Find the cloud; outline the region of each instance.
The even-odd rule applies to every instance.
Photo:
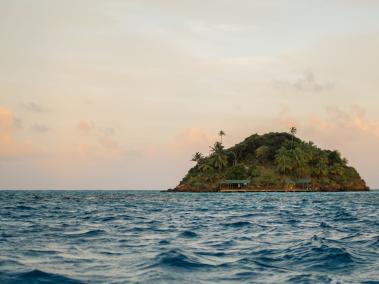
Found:
[[[93,122],[84,120],[82,120],[78,122],[77,127],[78,131],[85,134],[89,134],[91,132],[95,129],[95,126]]]
[[[20,106],[25,110],[32,112],[38,112],[36,113],[46,112],[46,109],[41,105],[34,102],[28,101],[30,102],[24,102],[20,103]]]
[[[23,127],[23,120],[21,118],[15,117],[14,118],[14,124],[15,128],[20,129]]]
[[[317,127],[323,126],[324,129],[342,129],[354,131],[354,133],[361,132],[365,135],[370,135],[374,136],[379,137],[379,121],[374,119],[368,118],[366,114],[366,110],[362,107],[358,105],[351,105],[348,111],[335,106],[327,108],[328,118],[324,119],[319,118],[317,123],[312,124]]]
[[[110,158],[114,158],[121,157],[124,152],[116,140],[109,137],[104,136],[102,137],[96,137],[92,139],[75,143],[73,146],[73,151],[72,153],[75,157],[79,157],[83,159],[88,160]]]
[[[10,110],[0,106],[0,158],[21,158],[26,157],[32,155],[36,155],[38,152],[35,147],[30,140],[24,139],[25,140],[15,139],[14,135],[18,128],[18,121]]]
[[[14,131],[15,126],[15,122],[14,117],[12,112],[5,108],[1,107],[0,108],[0,141],[3,141],[11,139],[12,132]]]
[[[303,91],[316,92],[316,93],[325,91],[330,90],[334,88],[334,84],[330,82],[323,82],[316,78],[313,72],[309,71],[304,71],[306,72],[290,74],[287,78],[278,80],[274,80],[274,85],[280,88],[285,87],[289,87],[297,91]]]
[[[105,135],[113,135],[115,133],[115,129],[111,127],[107,127],[103,129],[102,130]]]
[[[97,125],[94,121],[82,119],[78,122],[76,127],[79,132],[83,134],[95,134],[100,135],[111,136],[115,134],[115,129],[112,127],[101,127]]]
[[[274,119],[275,123],[277,123],[282,126],[286,127],[286,129],[289,129],[291,127],[298,125],[297,123],[297,119],[293,116],[291,110],[289,106],[285,104],[282,104],[275,118]]]
[[[207,154],[209,150],[209,146],[213,144],[216,139],[216,135],[212,135],[207,131],[201,128],[193,127],[186,129],[182,132],[177,135],[169,142],[167,151],[173,151],[174,153],[187,156],[192,154],[192,152],[199,151]]]
[[[102,147],[105,152],[109,155],[116,155],[120,153],[120,147],[117,141],[111,137],[107,136],[101,136],[103,137],[99,137],[98,141],[99,143]]]
[[[106,127],[104,128],[98,127],[96,123],[90,120],[80,120],[77,125],[76,128],[78,132],[85,135],[80,138],[80,142],[74,143],[74,153],[78,154],[81,158],[97,158],[114,157],[122,155],[123,151],[122,151],[121,147],[114,137],[114,128],[110,127]]]
[[[31,126],[31,128],[32,130],[38,133],[45,133],[49,131],[50,131],[50,129],[47,125],[40,123],[36,123]]]
[[[327,106],[322,113],[311,113],[305,117],[302,115],[297,114],[287,105],[282,105],[274,122],[283,127],[289,128],[291,126],[297,126],[300,131],[302,130],[308,133],[326,133],[332,137],[341,137],[341,134],[344,133],[343,137],[347,137],[346,135],[356,136],[359,135],[375,137],[379,137],[379,120],[367,117],[366,109],[358,105],[351,105],[347,108],[343,108],[338,106]]]
[[[178,136],[182,139],[181,143],[182,142],[190,144],[197,144],[202,143],[206,141],[209,141],[211,136],[208,132],[200,128],[188,128],[181,134]]]

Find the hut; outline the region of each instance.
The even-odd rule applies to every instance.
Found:
[[[307,191],[311,190],[311,179],[309,178],[301,178],[299,179],[287,179],[286,181],[287,189],[289,190],[298,189],[307,190]]]
[[[220,189],[226,189],[231,190],[236,189],[236,190],[245,188],[250,184],[250,180],[224,180],[224,181],[220,183]]]

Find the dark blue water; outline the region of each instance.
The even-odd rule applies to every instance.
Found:
[[[0,191],[0,283],[233,283],[379,283],[379,192],[357,193],[222,193],[205,194],[187,193],[163,193],[147,191]]]

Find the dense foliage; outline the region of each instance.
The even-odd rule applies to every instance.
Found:
[[[192,159],[197,164],[188,172],[176,190],[192,190],[197,191],[218,189],[221,181],[228,179],[250,179],[250,188],[261,189],[282,189],[288,186],[291,180],[306,179],[310,181],[311,189],[316,190],[365,190],[367,186],[355,169],[349,166],[347,160],[341,157],[341,154],[337,151],[322,150],[311,142],[305,142],[296,137],[296,128],[291,128],[290,133],[270,133],[262,135],[255,134],[247,138],[242,142],[228,149],[224,148],[222,142],[216,142],[210,149],[210,153],[207,157],[197,152]],[[225,136],[224,132],[220,133],[220,137]]]

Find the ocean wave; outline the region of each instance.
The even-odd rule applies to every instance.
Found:
[[[331,226],[327,223],[325,222],[321,222],[319,226],[321,228],[328,228],[326,229],[331,228],[333,227]]]
[[[12,272],[0,274],[0,282],[3,284],[18,284],[22,283],[33,284],[41,284],[39,283],[48,284],[79,284],[83,283],[83,282],[67,277],[57,274],[45,272],[37,269],[26,272],[18,273],[10,273]]]
[[[160,245],[167,245],[171,243],[167,240],[161,240],[157,243]]]
[[[225,227],[239,228],[249,226],[253,225],[251,224],[253,223],[246,221],[236,221],[238,222],[228,223],[224,224]]]
[[[345,248],[338,247],[336,242],[319,237],[315,235],[308,241],[302,242],[283,251],[283,260],[293,267],[299,266],[304,268],[305,270],[320,271],[341,270],[352,269],[354,265],[359,263],[361,259],[351,253]]]
[[[187,230],[182,232],[181,232],[179,236],[181,237],[188,238],[196,238],[198,236],[195,232]]]
[[[149,267],[155,267],[160,266],[174,268],[189,269],[193,270],[194,269],[202,269],[212,267],[212,265],[204,262],[198,257],[190,256],[178,249],[171,249],[173,250],[166,251],[157,255],[154,260],[152,265]]]
[[[288,277],[287,281],[285,282],[292,283],[329,283],[333,284],[342,283],[344,282],[337,279],[333,279],[333,278],[326,275],[308,274],[299,274],[301,275],[292,276]]]
[[[100,229],[93,229],[95,230],[90,230],[82,232],[74,232],[66,233],[65,235],[66,237],[77,238],[94,237],[95,237],[107,234],[108,233],[104,230]]]
[[[23,205],[19,205],[17,206],[13,209],[20,210],[31,210],[36,209],[30,206]]]

